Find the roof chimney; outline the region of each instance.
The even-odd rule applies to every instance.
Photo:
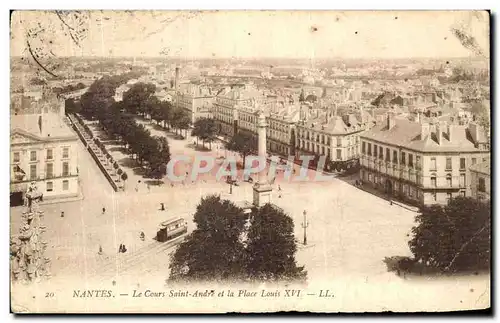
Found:
[[[448,124],[447,127],[447,133],[448,139],[451,143],[453,134],[454,126],[455,125],[449,124]]]
[[[446,130],[445,124],[441,123],[443,122],[438,122],[436,125],[436,132],[437,142],[438,144],[442,144],[443,140],[443,136],[442,135],[444,130]]]
[[[430,125],[427,123],[421,123],[421,140],[425,140],[425,139],[430,133]]]
[[[393,128],[395,124],[394,114],[392,112],[388,112],[387,115],[387,127],[389,130]]]
[[[42,129],[43,119],[41,114],[38,118],[38,123],[40,134],[41,136],[42,134]]]
[[[470,134],[475,145],[477,145],[479,136],[479,128],[478,124],[474,122],[470,122],[468,127],[469,129]]]

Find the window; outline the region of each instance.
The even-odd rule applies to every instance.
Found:
[[[465,193],[467,193],[465,191],[461,191],[460,194],[462,197],[465,197]]]
[[[36,151],[31,151],[30,154],[30,161],[36,161],[37,159],[37,155]]]
[[[18,152],[14,152],[13,155],[13,161],[15,162],[19,162],[20,160],[20,153]]]
[[[379,158],[382,159],[383,159],[383,147],[379,146]]]
[[[51,163],[47,163],[46,166],[46,178],[52,178],[54,176],[53,169],[53,164]]]
[[[472,158],[471,161],[471,165],[475,165],[477,162],[476,158]]]
[[[451,174],[447,174],[446,176],[447,186],[450,187],[452,186],[452,178]]]
[[[393,151],[393,163],[396,164],[398,163],[398,155],[397,151]]]
[[[366,150],[366,146],[365,148],[366,144],[365,142],[362,142],[362,153],[365,154]]]
[[[466,168],[466,162],[465,158],[460,158],[460,169],[462,170]]]
[[[430,170],[432,171],[436,171],[437,170],[436,159],[435,157],[432,157],[430,161],[431,162],[430,166]]]
[[[327,148],[327,156],[330,156],[330,148]]]
[[[478,191],[481,192],[486,192],[486,190],[485,179],[481,177],[478,180]]]
[[[53,182],[47,182],[46,185],[46,190],[49,192],[53,191]]]
[[[378,156],[378,146],[376,145],[374,145],[374,152],[373,156],[376,157]]]
[[[368,155],[371,156],[372,154],[372,150],[371,149],[372,147],[370,143],[368,143]]]
[[[421,158],[420,156],[416,156],[416,167],[417,169],[421,169]]]
[[[452,168],[452,161],[451,157],[447,157],[446,160],[446,170],[451,170]]]
[[[437,196],[436,192],[433,192],[432,195],[433,201],[437,201]]]
[[[451,201],[452,197],[452,193],[447,193],[447,202],[449,203]]]
[[[433,187],[437,187],[436,175],[434,174],[432,175],[431,176],[431,186]]]
[[[390,162],[390,149],[388,148],[386,148],[386,161],[389,162]]]
[[[53,150],[51,149],[47,149],[47,157],[46,155],[47,160],[52,160],[53,158]]]
[[[67,162],[63,162],[62,165],[62,176],[69,176],[69,163]]]
[[[341,146],[342,145],[341,141],[341,137],[337,137],[336,141],[337,139],[337,146]]]
[[[69,182],[68,180],[64,180],[62,183],[63,190],[68,190],[69,188]]]
[[[37,179],[37,165],[35,164],[31,165],[30,166],[30,179],[33,180]]]
[[[406,156],[405,152],[402,152],[401,155],[401,163],[402,165],[406,165],[406,160],[405,156],[406,158],[405,154]]]
[[[465,187],[465,174],[460,174],[460,187]]]
[[[337,160],[341,160],[341,149],[337,149],[336,152]]]
[[[413,154],[408,154],[408,158],[409,164],[408,162],[409,167],[413,167]]]

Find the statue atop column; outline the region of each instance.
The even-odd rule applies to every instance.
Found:
[[[35,182],[31,182],[25,194],[25,201],[26,211],[23,212],[23,221],[18,235],[11,238],[10,247],[11,277],[13,281],[18,281],[27,282],[38,281],[45,277],[50,278],[50,259],[45,256],[45,251],[47,247],[47,243],[42,237],[46,227],[40,222],[44,212],[40,210],[38,203],[43,200],[43,194],[39,192]]]

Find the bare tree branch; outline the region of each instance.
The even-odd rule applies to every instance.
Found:
[[[27,41],[27,47],[30,54],[34,60],[39,66],[41,68],[46,72],[52,76],[55,77],[59,77],[53,73],[46,68],[43,64],[41,64],[35,56],[31,48],[31,46],[28,40]]]

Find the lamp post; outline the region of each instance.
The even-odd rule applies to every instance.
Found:
[[[303,212],[303,221],[302,226],[304,230],[304,237],[303,244],[306,245],[307,245],[307,228],[309,225],[308,221],[307,220],[307,213],[305,209]]]

